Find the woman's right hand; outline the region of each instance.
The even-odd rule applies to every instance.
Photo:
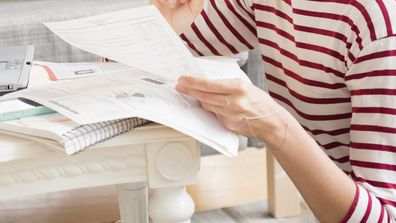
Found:
[[[168,22],[173,28],[178,35],[182,34],[185,30],[191,26],[191,25],[201,12],[203,8],[203,0],[150,0],[150,4],[152,4],[156,6]]]

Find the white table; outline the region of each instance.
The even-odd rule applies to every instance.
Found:
[[[0,135],[0,200],[9,200],[28,195],[74,189],[108,185],[118,185],[121,219],[123,223],[143,223],[148,222],[148,214],[155,223],[188,223],[194,212],[194,204],[190,196],[186,193],[185,186],[196,182],[197,175],[200,165],[200,155],[199,144],[193,139],[172,129],[159,125],[141,127],[91,148],[75,156],[68,156],[64,153],[55,151],[35,142],[10,136]],[[148,187],[153,193],[148,200]]]
[[[152,125],[138,128],[128,133],[96,146],[74,156],[68,156],[64,153],[52,150],[40,144],[24,139],[0,135],[0,200],[9,200],[27,195],[107,185],[118,185],[121,217],[123,223],[143,223],[148,222],[148,214],[155,223],[188,223],[194,212],[194,204],[191,198],[185,191],[185,186],[196,183],[198,171],[200,166],[200,154],[199,145],[197,141],[183,134],[164,126],[158,125]],[[299,212],[299,195],[287,176],[270,153],[267,157],[268,201],[270,213],[276,217],[296,216]],[[49,82],[48,74],[41,67],[32,67],[29,86],[39,86]],[[148,202],[147,188],[151,188],[152,193]]]

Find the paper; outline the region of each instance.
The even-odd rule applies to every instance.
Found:
[[[25,110],[30,109],[35,107],[32,105],[30,105],[22,101],[18,100],[9,100],[7,101],[0,101],[0,113],[14,112],[17,111]]]
[[[30,134],[30,131],[35,131],[35,133],[42,137],[47,137],[49,136],[45,134],[50,134],[52,135],[48,137],[55,140],[62,141],[62,134],[66,133],[79,125],[66,117],[62,115],[57,113],[43,115],[41,116],[29,117],[18,120],[14,120],[5,122],[6,125],[13,126],[22,127],[30,130],[26,134]],[[44,130],[44,133],[36,130]],[[42,133],[42,135],[39,134]]]
[[[44,69],[47,75],[49,80],[53,81],[69,79],[78,78],[82,78],[94,75],[101,75],[106,74],[123,71],[127,71],[130,67],[121,63],[111,62],[101,63],[103,62],[79,63],[55,63],[40,61],[36,61],[32,64],[34,68],[39,68]]]
[[[193,58],[201,68],[202,68],[203,72],[207,78],[212,79],[226,79],[237,78],[247,82],[252,83],[251,82],[247,75],[240,68],[235,60],[233,59],[224,58],[220,60],[210,59]]]
[[[40,103],[66,116],[79,124],[86,124],[118,119],[133,117],[139,117],[169,126],[195,138],[200,141],[227,155],[236,155],[238,147],[238,143],[239,137],[234,133],[224,128],[218,121],[214,114],[208,112],[203,109],[197,100],[179,93],[173,87],[173,80],[158,77],[141,70],[134,69],[129,71],[89,77],[84,80],[80,79],[66,80],[52,83],[44,88],[33,88],[15,93],[18,97],[24,97]]]
[[[76,20],[51,23],[44,23],[47,27],[61,38],[70,44],[84,50],[103,57],[159,75],[166,78],[176,80],[181,74],[198,75],[203,75],[202,71],[194,61],[191,52],[186,48],[181,40],[154,6],[146,6],[146,7],[124,10]]]
[[[70,79],[83,78],[94,75],[100,75],[114,73],[123,71],[127,71],[134,68],[127,65],[115,62],[96,62],[74,63],[56,63],[41,61],[34,61],[31,73],[32,73],[30,83],[43,82],[48,85],[48,80],[51,81],[65,80]],[[238,66],[235,59],[222,57],[220,58],[215,58],[206,59],[197,58],[193,58],[196,64],[201,67],[203,73],[207,78],[214,79],[236,78],[240,78],[246,81],[250,82],[250,81],[243,71]],[[46,78],[39,78],[38,74],[37,69],[43,69],[46,75]]]

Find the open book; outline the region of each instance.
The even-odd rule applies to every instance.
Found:
[[[223,154],[233,156],[237,154],[239,138],[237,134],[224,128],[214,114],[204,110],[197,100],[177,92],[174,88],[177,78],[182,74],[199,75],[214,79],[227,78],[239,78],[249,81],[245,74],[240,70],[236,63],[220,62],[194,58],[179,38],[154,6],[148,6],[140,8],[126,10],[75,20],[46,24],[50,29],[65,41],[79,48],[130,66],[129,70],[103,75],[95,75],[84,78],[56,81],[44,86],[34,87],[8,95],[9,98],[26,98],[51,108],[79,125],[86,125],[136,117],[166,125],[184,133],[210,146]]]

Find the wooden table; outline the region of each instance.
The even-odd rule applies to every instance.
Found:
[[[142,127],[91,148],[77,155],[69,156],[62,152],[52,150],[40,144],[28,140],[4,135],[0,135],[0,200],[10,200],[29,195],[74,189],[108,185],[118,185],[119,203],[122,223],[147,223],[149,214],[154,223],[180,223],[189,222],[194,212],[194,203],[191,198],[186,192],[185,186],[196,182],[198,172],[200,165],[200,155],[199,144],[193,139],[179,132],[160,125]],[[148,187],[152,193],[148,200]]]

